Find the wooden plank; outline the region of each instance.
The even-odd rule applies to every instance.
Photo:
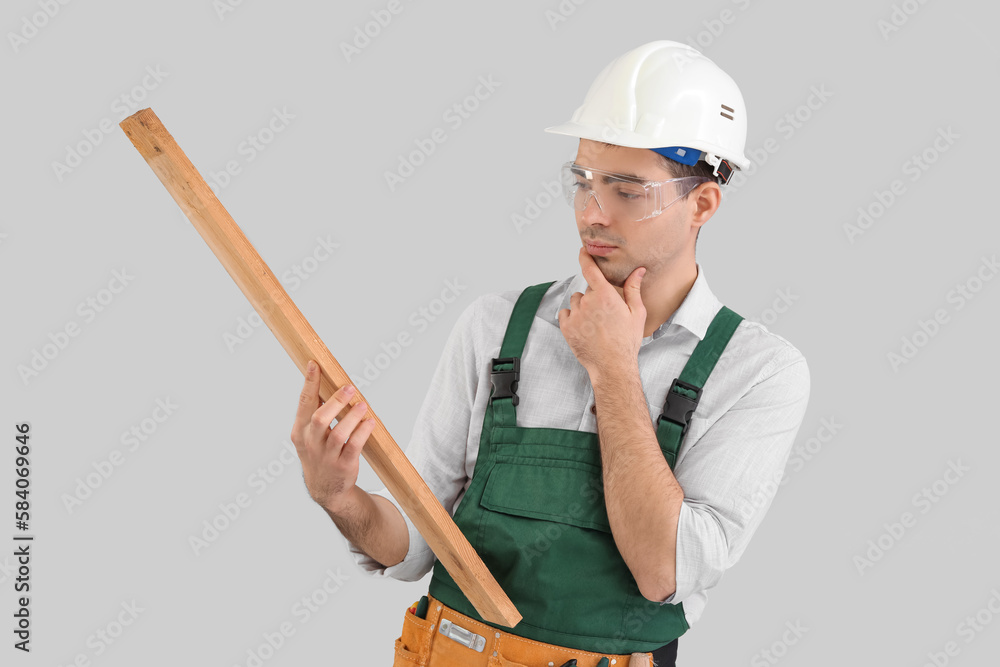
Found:
[[[217,257],[303,374],[310,359],[315,359],[321,369],[320,396],[325,402],[339,388],[352,382],[210,188],[151,109],[146,107],[121,121],[120,126]],[[428,487],[384,426],[359,389],[350,405],[364,400],[369,406],[368,414],[375,419],[376,425],[361,453],[402,507],[447,570],[484,619],[513,628],[522,618],[459,528]]]

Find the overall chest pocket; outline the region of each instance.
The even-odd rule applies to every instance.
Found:
[[[554,633],[542,641],[583,648],[581,638],[615,638],[619,635],[635,582],[616,546],[607,515],[600,467],[586,462],[540,457],[499,457],[490,468],[479,502],[480,517],[478,537],[483,560],[522,613],[524,626]]]
[[[499,460],[490,472],[481,501],[482,507],[491,511],[515,516],[546,520],[607,533],[611,531],[606,509],[600,468],[582,462],[541,459],[520,458],[513,460]]]

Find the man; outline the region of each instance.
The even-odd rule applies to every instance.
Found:
[[[600,74],[570,122],[547,130],[579,138],[576,160],[563,166],[563,187],[584,245],[579,249],[580,274],[561,280],[477,298],[461,315],[448,340],[420,412],[407,455],[524,617],[514,629],[482,621],[386,489],[372,495],[357,487],[358,456],[373,426],[360,420],[367,408],[362,403],[340,415],[351,396],[344,388],[319,407],[317,373],[308,373],[292,435],[302,461],[307,488],[343,532],[358,563],[374,575],[416,581],[434,567],[429,591],[416,613],[406,613],[394,663],[454,665],[643,665],[675,665],[678,639],[702,615],[708,590],[738,561],[769,507],[808,403],[809,371],[803,355],[787,341],[726,308],[715,298],[695,257],[696,236],[721,204],[721,189],[735,169],[745,169],[746,113],[741,93],[730,77],[697,51],[672,41],[645,44],[613,61]]]

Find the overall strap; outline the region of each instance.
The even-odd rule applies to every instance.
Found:
[[[516,426],[517,385],[519,378],[520,359],[531,325],[544,294],[555,281],[551,281],[525,288],[518,297],[510,317],[501,347],[500,356],[491,360],[491,391],[488,408],[493,410],[495,423],[500,426]]]
[[[707,329],[706,335],[697,345],[678,378],[674,380],[668,391],[662,414],[657,419],[657,437],[668,464],[673,469],[680,446],[700,397],[704,385],[733,334],[743,317],[723,305]]]

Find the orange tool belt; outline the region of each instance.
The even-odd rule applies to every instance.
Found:
[[[395,655],[393,667],[560,667],[575,658],[577,667],[653,667],[652,653],[635,653],[628,655],[600,654],[537,641],[502,631],[473,619],[454,610],[428,595],[429,603],[425,618],[420,618],[410,610],[405,613],[401,636],[395,642]]]

